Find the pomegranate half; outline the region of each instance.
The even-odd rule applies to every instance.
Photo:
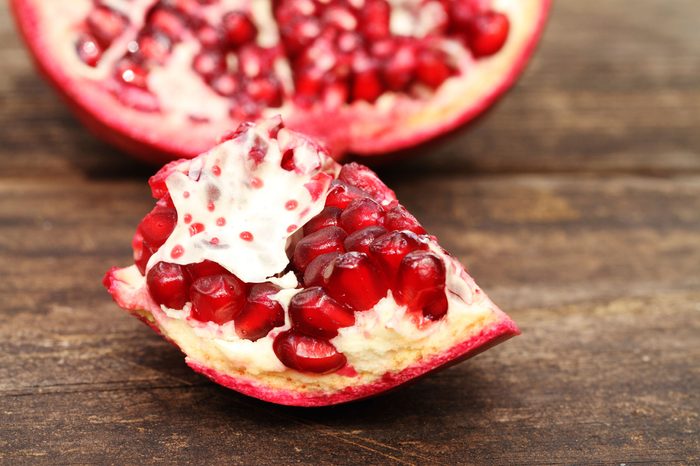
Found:
[[[353,163],[340,167],[318,144],[282,126],[280,118],[244,124],[217,146],[194,159],[171,162],[149,180],[157,205],[143,218],[133,238],[134,266],[110,269],[103,282],[118,304],[181,348],[189,365],[222,385],[254,397],[281,404],[307,406],[337,404],[381,393],[429,372],[468,357],[519,333],[514,323],[488,299],[456,259],[448,255],[369,168]]]
[[[61,93],[85,125],[102,138],[137,156],[156,162],[194,156],[210,148],[220,134],[241,122],[282,114],[288,126],[323,141],[337,159],[347,152],[363,155],[380,154],[412,146],[453,129],[479,115],[514,82],[532,52],[544,24],[550,0],[22,0],[10,0],[17,24],[40,70]]]

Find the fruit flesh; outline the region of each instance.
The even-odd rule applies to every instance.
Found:
[[[193,33],[187,32],[181,40],[170,39],[168,60],[145,74],[147,93],[138,83],[142,76],[140,68],[128,67],[118,75],[129,82],[112,81],[113,72],[136,36],[144,33],[143,20],[156,1],[135,1],[130,3],[131,21],[123,34],[112,41],[95,68],[84,62],[76,52],[75,23],[83,23],[93,7],[90,1],[56,2],[48,0],[13,0],[12,5],[20,27],[41,69],[65,96],[83,121],[101,136],[131,152],[154,161],[162,161],[181,156],[193,156],[209,148],[223,132],[244,117],[251,117],[246,109],[252,108],[255,115],[263,117],[283,113],[289,126],[322,138],[338,158],[349,151],[360,154],[376,154],[411,146],[452,129],[469,120],[489,106],[514,80],[532,50],[543,24],[549,2],[537,0],[506,0],[494,2],[493,8],[503,12],[511,23],[507,41],[497,53],[482,59],[475,59],[464,45],[455,46],[455,68],[450,68],[450,77],[431,92],[385,91],[391,80],[382,76],[382,93],[374,104],[360,98],[328,108],[328,98],[316,96],[311,107],[301,104],[297,90],[302,65],[296,65],[283,34],[280,53],[274,41],[280,32],[274,21],[273,9],[268,2],[255,2],[255,9],[268,12],[254,17],[258,31],[255,41],[275,50],[279,59],[275,63],[287,64],[287,72],[241,80],[228,74],[203,79],[192,70],[192,62],[207,39],[200,34],[194,44],[188,39]],[[360,71],[351,75],[371,84],[371,72],[359,65]],[[161,42],[154,38],[139,50],[157,50]],[[277,81],[283,88],[281,99],[275,90]],[[453,43],[466,43],[461,31],[458,39]],[[241,47],[236,52],[238,58],[245,55]],[[55,18],[69,18],[71,23],[59,21]],[[442,38],[456,35],[447,31]],[[123,91],[114,92],[115,83]],[[344,85],[354,87],[348,80]]]
[[[244,269],[236,268],[217,247],[204,247],[201,255],[172,257],[172,238],[186,251],[205,245],[198,239],[202,232],[191,235],[186,227],[206,213],[207,189],[199,197],[193,185],[199,183],[211,187],[209,175],[233,181],[229,176],[238,172],[241,185],[236,197],[248,205],[247,195],[264,196],[267,208],[277,220],[288,208],[279,193],[289,191],[279,184],[283,178],[292,187],[296,180],[276,176],[295,176],[318,183],[322,173],[342,180],[366,170],[357,164],[338,167],[322,152],[274,122],[249,128],[198,159],[167,166],[152,181],[153,193],[162,198],[172,198],[179,219],[170,237],[149,260],[146,276],[168,255],[187,271],[193,283],[214,278],[221,283],[221,264],[233,265],[237,276],[247,273],[244,298],[224,320],[204,318],[195,310],[197,298],[208,294],[204,286],[189,294],[192,301],[179,310],[156,304],[153,286],[136,266],[110,271],[104,281],[117,303],[162,333],[184,351],[191,366],[223,384],[259,398],[286,404],[313,405],[340,403],[379,392],[480,350],[480,348],[517,334],[517,328],[470,279],[460,264],[438,246],[435,238],[403,230],[379,235],[364,252],[342,250],[318,256],[325,261],[307,282],[307,271],[293,265],[294,248],[302,244],[304,225],[300,222],[294,232],[268,224],[267,229],[277,231],[287,242],[256,244],[262,236],[256,229],[250,242],[232,234],[221,241],[236,241],[250,249],[257,248],[260,264],[247,263]],[[339,185],[324,181],[321,195],[301,199],[295,209],[310,210],[307,222],[323,212],[330,191]],[[380,190],[372,193],[356,189],[364,196],[391,210],[399,206],[392,191],[378,181],[374,173],[365,172],[366,179],[375,181]],[[401,265],[415,254],[444,266],[435,274],[430,267],[411,268],[402,278]],[[281,166],[287,146],[308,147],[295,158],[298,169],[307,172],[291,174]],[[220,196],[215,211],[226,218],[226,225],[236,225],[235,216],[246,215],[233,207],[223,211]],[[379,249],[371,246],[387,234],[409,239]],[[248,155],[261,139],[267,150],[252,163]],[[242,171],[229,171],[229,157],[248,160]],[[387,250],[393,254],[390,272],[383,271],[379,262]],[[278,270],[273,252],[280,248],[287,265]],[[250,184],[251,175],[266,173],[260,182]],[[181,177],[186,176],[193,184],[182,184]],[[206,232],[212,224],[202,217]],[[224,274],[234,275],[227,265]],[[198,211],[195,201],[205,204]],[[308,193],[317,191],[312,183]],[[255,319],[249,314],[255,306]],[[221,295],[213,294],[217,304]]]

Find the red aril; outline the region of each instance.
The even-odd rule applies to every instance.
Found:
[[[135,265],[107,272],[104,282],[117,303],[182,348],[188,365],[219,383],[252,396],[277,403],[304,406],[336,404],[379,394],[439,368],[468,357],[518,333],[514,323],[486,297],[458,262],[441,249],[435,237],[429,236],[372,171],[355,163],[340,168],[318,144],[284,127],[278,118],[258,124],[245,124],[227,135],[220,145],[194,159],[168,164],[148,182],[158,203],[134,234]],[[347,234],[374,215],[364,215],[367,205],[372,213],[387,210],[383,226],[371,225]],[[340,9],[335,20],[344,24],[350,21]]]
[[[344,230],[349,233],[371,226],[381,225],[383,223],[384,209],[375,201],[369,198],[360,198],[350,202],[340,216],[339,223]]]
[[[155,162],[195,156],[212,146],[224,132],[244,121],[282,113],[290,127],[319,137],[338,159],[348,153],[371,156],[411,147],[450,131],[479,115],[516,81],[541,34],[550,0],[409,0],[404,2],[381,0],[258,0],[247,2],[168,0],[103,2],[90,0],[11,0],[11,6],[19,28],[37,64],[90,130],[130,153]]]
[[[210,321],[218,324],[222,324],[230,321],[240,313],[245,303],[246,295],[245,284],[231,274],[219,274],[201,277],[194,280],[190,290],[190,298],[192,302],[192,314],[195,319],[204,322]]]

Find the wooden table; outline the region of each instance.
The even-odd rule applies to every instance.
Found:
[[[482,286],[522,327],[523,335],[471,360],[388,396],[328,409],[290,409],[263,403],[221,388],[187,369],[179,352],[114,305],[99,281],[107,268],[130,261],[129,239],[136,224],[151,204],[145,180],[153,172],[89,136],[33,71],[14,33],[4,3],[0,15],[0,377],[0,459],[4,464],[134,463],[251,464],[284,463],[450,464],[611,463],[700,463],[700,16],[700,2],[690,1],[557,0],[543,45],[520,84],[486,119],[436,153],[379,170],[403,201],[470,269]]]

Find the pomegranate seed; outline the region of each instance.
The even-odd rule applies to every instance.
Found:
[[[346,232],[351,233],[369,226],[380,224],[383,222],[384,210],[377,202],[369,198],[360,198],[352,201],[342,213],[340,217],[340,225]]]
[[[315,101],[313,98],[319,95],[321,91],[323,82],[323,75],[313,68],[308,70],[297,73],[295,77],[295,89],[297,98],[303,103],[311,104]]]
[[[293,256],[293,264],[297,270],[303,271],[312,259],[320,255],[332,252],[344,252],[343,242],[346,236],[345,231],[337,227],[327,227],[302,238],[297,244]]]
[[[254,341],[265,336],[274,328],[284,325],[285,321],[284,311],[280,304],[270,297],[278,292],[281,288],[269,283],[255,284],[251,289],[246,303],[242,310],[235,320],[235,330],[239,337]]]
[[[223,18],[222,23],[225,38],[229,46],[236,48],[244,44],[252,41],[257,35],[257,28],[250,18],[246,13],[238,11],[228,12]]]
[[[258,77],[271,74],[276,56],[274,49],[267,49],[253,44],[241,47],[238,53],[239,68],[245,76],[252,79]]]
[[[226,97],[231,97],[235,95],[239,87],[239,84],[234,74],[226,73],[215,77],[211,80],[210,84],[213,90],[220,95]]]
[[[341,254],[338,252],[330,252],[332,253],[323,254],[313,259],[307,266],[304,272],[303,279],[304,286],[322,286],[324,282],[323,279],[323,273],[327,265]]]
[[[459,32],[459,30],[463,30],[471,25],[473,18],[479,14],[480,7],[479,2],[475,2],[472,0],[458,0],[453,2],[450,8],[450,18],[458,30],[453,32]]]
[[[480,14],[473,18],[468,28],[468,35],[470,48],[476,57],[480,57],[492,55],[498,52],[503,46],[507,39],[510,27],[508,18],[503,14],[497,12],[489,11]]]
[[[246,285],[231,274],[217,274],[198,278],[193,281],[190,290],[190,298],[192,302],[192,317],[203,322],[211,321],[221,325],[235,318],[243,308],[246,298]]]
[[[359,72],[354,75],[352,92],[353,100],[363,100],[372,103],[383,93],[384,89],[378,73],[375,69],[370,69],[365,71]]]
[[[195,31],[195,36],[202,46],[204,48],[214,49],[219,47],[221,38],[219,34],[215,28],[208,24],[204,24]]]
[[[75,45],[75,48],[78,53],[78,57],[88,66],[96,66],[98,61],[102,58],[102,48],[95,38],[89,34],[82,34],[79,38]]]
[[[349,31],[355,30],[358,24],[358,20],[352,12],[351,10],[337,3],[329,6],[325,9],[323,16],[323,21],[328,25],[335,29]]]
[[[323,91],[322,100],[324,106],[328,109],[336,109],[338,108],[348,101],[349,92],[349,88],[347,83],[343,81],[335,81],[326,85]]]
[[[367,195],[359,189],[338,180],[331,181],[331,185],[327,195],[325,206],[330,206],[337,207],[344,210],[352,200],[359,198],[366,197]]]
[[[120,13],[104,5],[101,5],[90,11],[86,19],[86,22],[89,30],[96,39],[103,49],[107,48],[114,40],[123,33],[128,23],[128,19]]]
[[[303,228],[304,235],[308,235],[324,228],[331,226],[339,226],[339,218],[342,212],[342,210],[336,207],[330,207],[326,207],[318,214],[306,223]]]
[[[446,58],[443,53],[435,50],[423,50],[418,56],[416,72],[418,78],[421,82],[434,89],[440,86],[452,74],[452,70],[445,62]]]
[[[226,269],[219,264],[215,262],[209,260],[205,260],[197,263],[188,264],[186,268],[189,274],[193,280],[202,277],[214,275],[226,274],[230,273]]]
[[[138,45],[138,54],[146,61],[151,61],[160,64],[164,64],[170,54],[172,47],[172,41],[165,35],[154,31],[151,33],[145,34],[140,36],[137,41]]]
[[[417,219],[402,206],[398,205],[387,211],[385,218],[385,227],[389,230],[407,230],[419,235],[425,234],[426,230],[421,226]]]
[[[346,251],[356,251],[365,253],[369,253],[370,245],[379,237],[387,233],[387,231],[384,227],[378,226],[370,226],[354,232],[347,236],[344,242]]]
[[[360,311],[370,310],[380,299],[386,296],[388,288],[377,268],[367,254],[353,251],[341,255],[334,259],[324,270],[324,276],[325,288],[328,294],[337,301]]]
[[[146,278],[149,292],[156,303],[172,309],[182,309],[188,300],[189,278],[181,265],[163,262],[158,262],[149,270]]]
[[[294,149],[289,149],[284,152],[281,160],[280,165],[284,170],[289,171],[293,171],[296,167],[294,159]]]
[[[390,6],[386,0],[368,0],[361,12],[361,19],[360,24],[362,31],[369,40],[378,40],[390,36],[390,22],[391,10]]]
[[[384,206],[391,206],[397,202],[395,193],[385,185],[371,169],[357,163],[351,162],[343,166],[338,176],[338,180],[344,182],[365,192],[373,199]]]
[[[345,365],[347,361],[345,356],[341,353],[330,343],[324,340],[317,339],[307,336],[298,334],[292,331],[288,331],[280,334],[276,337],[273,343],[273,350],[280,361],[286,366],[293,369],[304,372],[319,373],[326,373],[336,371]]]
[[[396,53],[387,58],[383,71],[383,77],[385,82],[389,89],[396,92],[405,90],[411,83],[415,77],[417,65],[417,60],[415,48],[411,45],[404,45],[399,47]]]
[[[428,251],[414,251],[407,254],[401,261],[398,272],[395,296],[397,303],[407,306],[409,310],[418,311],[423,309],[445,295],[445,288],[446,272],[444,262],[435,254]]]
[[[280,107],[282,104],[282,92],[281,85],[275,76],[269,75],[271,76],[255,78],[249,82],[246,88],[248,94],[254,101],[262,104],[268,107]]]
[[[393,283],[402,260],[410,252],[420,249],[426,249],[426,247],[415,234],[409,231],[391,231],[375,240],[369,247],[369,253],[382,268],[388,278]]]
[[[177,213],[174,208],[167,207],[160,205],[156,205],[156,207],[144,217],[138,227],[138,231],[142,236],[144,241],[150,245],[157,248],[163,245],[174,229],[177,221]]]
[[[203,50],[194,57],[192,66],[194,70],[206,80],[210,80],[219,75],[223,74],[226,70],[226,62],[224,57],[220,52],[213,50]]]
[[[127,59],[123,59],[116,65],[116,75],[118,80],[127,85],[142,89],[147,89],[147,73],[145,69],[133,62]]]
[[[426,305],[423,309],[423,315],[429,320],[436,321],[442,318],[447,313],[448,309],[448,303],[446,293],[439,293],[437,297],[431,302]]]
[[[278,22],[282,27],[281,33],[284,39],[285,47],[291,55],[295,55],[310,45],[316,37],[318,37],[321,31],[321,28],[318,20],[311,16],[297,16],[290,22]]]
[[[148,23],[156,30],[160,31],[174,41],[177,41],[181,39],[186,29],[186,26],[181,16],[174,11],[162,8],[158,8],[153,11],[148,19]]]
[[[321,287],[308,288],[293,296],[289,305],[289,315],[292,322],[292,328],[301,334],[325,339],[337,336],[339,328],[351,326],[355,323],[354,312],[343,307],[327,295]]]
[[[156,251],[148,245],[143,243],[143,239],[139,231],[137,229],[132,240],[132,246],[134,262],[142,276],[145,275],[146,266],[150,258]]]

